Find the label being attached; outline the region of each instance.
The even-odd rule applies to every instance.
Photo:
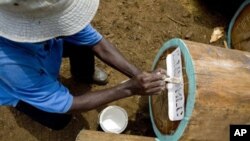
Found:
[[[182,120],[184,116],[184,109],[185,111],[184,104],[184,98],[185,100],[184,93],[184,88],[182,72],[182,71],[181,52],[179,48],[176,48],[171,54],[167,55],[166,59],[167,71],[167,76],[171,78],[179,78],[181,83],[167,83],[168,95],[168,109],[169,119],[172,121]]]

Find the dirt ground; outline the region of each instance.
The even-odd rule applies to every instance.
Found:
[[[149,71],[153,60],[160,47],[167,41],[172,38],[179,38],[208,44],[214,27],[222,26],[227,30],[228,23],[240,2],[221,0],[217,1],[213,0],[140,0],[136,1],[126,0],[102,0],[97,14],[92,22],[93,26],[120,50],[128,60],[142,70]],[[28,117],[12,108],[6,107],[0,107],[0,141],[74,141],[80,130],[84,129],[97,130],[101,130],[98,124],[98,115],[102,109],[108,106],[105,105],[96,109],[83,113],[75,114],[74,118],[66,128],[60,131],[53,131],[48,129],[33,121]],[[122,107],[128,112],[129,120],[128,128],[124,131],[124,134],[129,134],[155,137],[154,133],[152,129],[148,109],[148,97],[135,96],[110,103],[109,105],[117,105]],[[105,86],[101,86],[93,85],[91,90],[97,90],[112,87],[127,79],[124,75],[97,60],[97,65],[105,69],[109,76],[109,84]],[[61,73],[63,83],[74,93],[86,91],[86,87],[71,80],[68,64],[68,60],[64,58]],[[223,38],[212,44],[217,46],[224,47],[223,41],[225,40],[226,36],[221,37]]]

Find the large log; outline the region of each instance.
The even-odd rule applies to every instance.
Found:
[[[147,137],[131,135],[121,134],[107,133],[98,131],[82,130],[78,135],[76,139],[76,141],[156,141],[156,139],[151,137]]]
[[[232,19],[229,25],[228,38],[228,44],[229,48],[231,48],[250,52],[250,0],[245,0],[245,1],[239,8]]]
[[[183,62],[183,70],[185,102],[185,109],[184,118],[179,121],[170,121],[168,114],[168,101],[167,92],[162,93],[161,95],[151,96],[149,100],[150,114],[153,127],[156,134],[160,141],[175,141],[179,140],[184,141],[192,140],[203,141],[229,141],[229,128],[231,124],[250,124],[250,52],[246,52],[237,50],[232,50],[205,44],[199,43],[178,39],[172,39],[164,44],[155,58],[152,68],[153,70],[160,67],[162,68],[166,68],[165,61],[166,56],[174,49],[178,46],[180,48]]]

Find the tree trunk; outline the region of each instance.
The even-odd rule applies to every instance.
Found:
[[[155,138],[139,136],[130,135],[120,134],[108,133],[96,131],[84,130],[82,130],[78,135],[76,141],[155,141]]]
[[[175,141],[179,140],[183,141],[194,140],[200,141],[204,140],[213,141],[229,141],[229,126],[232,124],[250,124],[250,52],[245,52],[237,50],[232,50],[205,44],[188,41],[177,39],[173,39],[169,41],[161,48],[156,57],[152,68],[155,69],[161,67],[166,69],[165,60],[168,53],[178,46],[181,50],[183,63],[183,70],[185,101],[185,113],[184,118],[180,121],[170,121],[168,117],[168,107],[167,92],[160,95],[150,97],[150,111],[152,124],[155,132],[160,141]]]
[[[250,52],[250,0],[246,0],[239,8],[232,19],[229,26],[229,36],[228,34],[229,45],[231,48]]]

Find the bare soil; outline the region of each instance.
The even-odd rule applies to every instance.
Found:
[[[146,71],[150,71],[153,59],[161,46],[167,41],[172,38],[179,38],[208,44],[214,27],[222,26],[226,30],[233,13],[234,13],[240,2],[223,0],[145,0],[134,1],[128,0],[102,0],[97,14],[92,23],[94,27],[106,37],[109,41],[113,43],[128,60],[139,68]],[[79,131],[83,129],[96,130],[101,130],[98,124],[98,115],[102,109],[106,107],[107,105],[95,109],[87,112],[75,114],[74,118],[66,128],[60,131],[53,131],[33,121],[29,117],[18,112],[14,109],[9,107],[0,107],[0,141],[74,141]],[[129,122],[127,129],[123,133],[127,134],[149,136],[154,137],[155,135],[152,129],[148,109],[148,97],[135,96],[113,102],[108,105],[117,105],[122,107],[128,112]],[[109,84],[105,86],[101,86],[93,85],[91,90],[98,90],[114,86],[127,79],[125,76],[101,62],[97,58],[97,66],[102,67],[109,75]],[[73,93],[77,93],[89,90],[86,86],[72,81],[69,70],[68,64],[68,60],[64,58],[61,73],[61,77],[63,82]],[[227,36],[223,36],[222,38],[213,44],[220,47],[224,47],[224,41]]]

